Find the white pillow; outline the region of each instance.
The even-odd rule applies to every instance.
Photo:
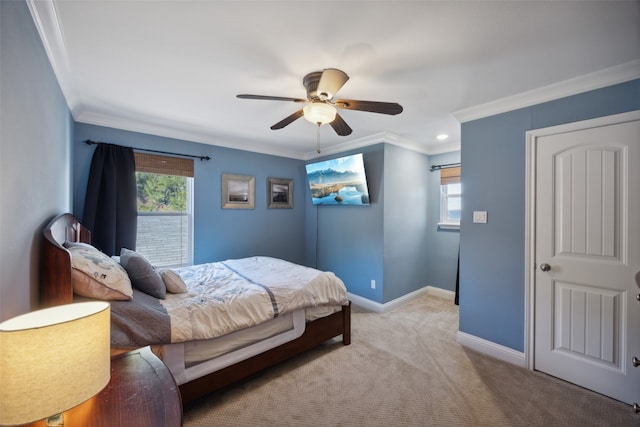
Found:
[[[165,269],[160,271],[161,275],[166,287],[167,291],[174,294],[181,293],[186,293],[188,289],[185,283],[181,278],[175,271],[169,269]]]
[[[133,293],[131,282],[125,269],[108,256],[91,245],[74,243],[67,246],[71,254],[72,277],[74,292],[79,295],[102,300],[131,300]]]

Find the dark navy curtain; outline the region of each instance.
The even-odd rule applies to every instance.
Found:
[[[135,250],[136,244],[137,220],[137,202],[134,153],[132,148],[110,144],[100,143],[96,148],[92,159],[88,182],[84,208],[83,225],[91,231],[93,246],[110,256],[119,254],[122,247]]]
[[[459,279],[460,253],[460,249],[458,254],[457,269],[456,279],[455,292],[455,299],[454,301],[455,305],[459,305]]]

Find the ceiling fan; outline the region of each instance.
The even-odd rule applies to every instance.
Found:
[[[391,115],[397,115],[403,111],[402,106],[396,103],[341,99],[334,99],[335,95],[350,77],[340,69],[328,68],[321,71],[310,72],[302,80],[307,93],[307,99],[273,96],[243,94],[237,95],[238,98],[264,100],[287,101],[306,104],[305,106],[272,126],[272,130],[281,129],[303,116],[309,121],[317,125],[330,124],[337,134],[343,136],[351,134],[352,130],[349,126],[337,112],[337,109],[356,110]]]

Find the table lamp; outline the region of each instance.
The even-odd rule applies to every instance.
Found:
[[[24,424],[48,418],[47,425],[63,425],[62,413],[82,403],[100,392],[110,381],[110,305],[105,301],[68,304],[35,311],[10,319],[0,323],[0,425]]]

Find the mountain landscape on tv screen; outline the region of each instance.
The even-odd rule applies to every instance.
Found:
[[[318,184],[326,184],[350,182],[364,182],[362,175],[358,172],[348,170],[346,171],[339,171],[331,168],[327,169],[315,171],[308,174],[309,183]]]
[[[362,173],[348,170],[342,171],[338,171],[329,167],[328,169],[318,170],[308,174],[309,185],[314,204],[369,204],[369,200],[368,191],[365,178]]]

